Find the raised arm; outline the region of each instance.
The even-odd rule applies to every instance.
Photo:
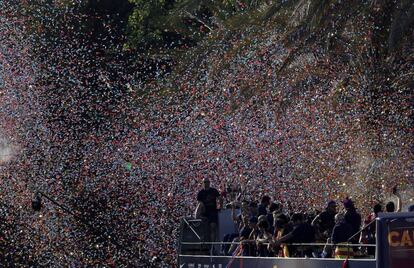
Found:
[[[397,205],[396,212],[401,212],[402,208],[402,202],[400,194],[398,192],[395,194],[397,198]]]
[[[312,220],[311,224],[312,226],[316,226],[319,222],[320,216],[320,214],[319,214]]]
[[[392,190],[392,194],[397,198],[396,211],[397,212],[401,212],[402,208],[402,203],[400,194],[396,185]]]

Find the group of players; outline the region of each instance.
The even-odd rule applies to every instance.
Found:
[[[370,214],[363,220],[351,199],[347,198],[341,201],[343,208],[339,209],[336,201],[332,200],[328,201],[324,210],[320,212],[307,213],[289,211],[283,208],[281,203],[273,202],[269,196],[263,195],[259,204],[253,201],[240,200],[240,192],[235,201],[227,204],[226,208],[231,208],[232,219],[235,225],[236,232],[225,235],[221,240],[224,242],[219,253],[223,255],[234,255],[272,257],[323,257],[350,258],[357,254],[367,256],[375,256],[375,219],[379,212],[383,212],[383,206],[379,203],[374,205]],[[219,202],[219,207],[223,209],[223,195],[216,189],[210,186],[209,179],[203,179],[203,189],[199,191],[197,197],[198,205],[194,217],[204,219],[209,224],[209,241],[218,241],[217,235],[218,215],[217,202]],[[401,211],[401,199],[396,189],[392,192],[396,201],[389,201],[385,207],[385,212],[396,212]],[[358,244],[366,246],[349,246],[349,244]]]

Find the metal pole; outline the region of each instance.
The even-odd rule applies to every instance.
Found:
[[[192,227],[189,223],[184,217],[183,219],[184,221],[192,231],[197,237],[201,242],[201,238],[198,234]]]
[[[347,241],[349,244],[350,240],[351,240],[357,235],[363,231],[368,227],[374,222],[377,220],[375,219],[373,220],[369,223],[363,228],[349,238]]]

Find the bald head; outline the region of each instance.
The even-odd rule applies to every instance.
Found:
[[[203,182],[203,187],[206,191],[207,190],[210,188],[210,183],[209,179],[205,178],[204,178],[202,182]]]
[[[345,221],[345,215],[342,213],[337,213],[335,216],[335,223],[338,224]]]

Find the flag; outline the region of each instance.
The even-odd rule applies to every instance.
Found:
[[[349,260],[350,259],[346,258],[343,263],[342,268],[349,268]]]

